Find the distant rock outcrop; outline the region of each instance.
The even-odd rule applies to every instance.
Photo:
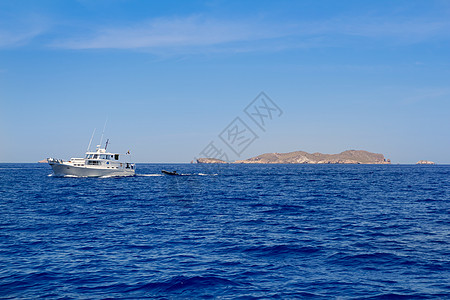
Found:
[[[421,160],[419,161],[415,164],[422,165],[434,165],[435,163],[431,161],[425,160]]]
[[[391,164],[390,160],[385,158],[383,154],[372,153],[364,150],[348,150],[338,154],[309,153],[302,151],[298,151],[287,153],[267,153],[245,160],[236,161],[235,163],[241,163],[248,164],[252,163],[273,164],[273,163],[280,164]]]
[[[219,163],[224,164],[228,162],[219,159],[211,158],[198,158],[197,161],[197,163],[207,163],[205,164]]]
[[[38,161],[38,163],[46,163],[49,161],[47,159],[43,159],[43,160]]]

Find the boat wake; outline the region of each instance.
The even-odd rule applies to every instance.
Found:
[[[84,176],[68,175],[56,175],[52,173],[52,174],[47,175],[48,177],[63,178],[85,178],[88,176]]]
[[[214,174],[196,173],[177,173],[176,176],[216,176],[219,174]],[[167,176],[164,174],[137,174],[134,176],[141,177],[156,177]]]
[[[136,176],[141,177],[156,177],[165,176],[162,174],[136,174]]]
[[[69,175],[59,176],[52,173],[47,175],[49,177],[68,178],[87,178],[91,176],[83,176]],[[185,174],[183,173],[179,174],[176,175],[180,176],[216,176],[219,174],[215,174],[195,173],[191,173],[193,174],[187,173]],[[163,174],[136,174],[133,176],[140,177],[157,177],[166,176]],[[129,177],[133,177],[131,176],[123,176],[111,175],[108,175],[104,176],[99,176],[95,178],[112,178]]]
[[[181,173],[179,174],[175,174],[178,176],[216,176],[219,174],[212,174],[196,173]]]

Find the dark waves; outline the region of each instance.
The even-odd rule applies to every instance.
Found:
[[[185,299],[219,298],[230,299],[288,298],[413,299],[448,298],[450,291],[450,236],[450,166],[338,166],[237,165],[208,170],[199,165],[140,165],[137,170],[142,174],[159,174],[161,169],[173,169],[184,174],[205,174],[201,176],[138,176],[130,178],[49,178],[50,168],[40,165],[3,165],[0,170],[0,298],[51,299],[102,299],[109,298],[132,299],[152,298]]]

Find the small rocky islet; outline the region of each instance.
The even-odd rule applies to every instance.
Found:
[[[435,165],[435,162],[426,160],[421,160],[416,163],[418,165]]]
[[[286,153],[266,153],[244,160],[238,160],[232,163],[239,164],[391,164],[390,159],[386,159],[383,154],[374,153],[363,150],[349,150],[336,154],[309,153],[302,151],[297,151]],[[214,158],[199,158],[196,163],[228,163],[225,161]]]

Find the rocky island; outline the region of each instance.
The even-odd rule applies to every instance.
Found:
[[[432,161],[425,160],[421,160],[416,163],[418,165],[432,165],[436,164]]]
[[[197,161],[197,163],[213,164],[216,163],[221,163],[223,164],[228,162],[219,159],[211,158],[198,158]]]
[[[364,150],[349,150],[336,154],[309,153],[302,151],[298,151],[286,153],[268,153],[264,154],[244,160],[235,161],[234,163],[247,164],[257,164],[255,163],[264,164],[391,164],[390,160],[385,158],[383,154],[372,153]],[[201,158],[196,161],[199,163],[227,163],[217,159],[207,158]]]

